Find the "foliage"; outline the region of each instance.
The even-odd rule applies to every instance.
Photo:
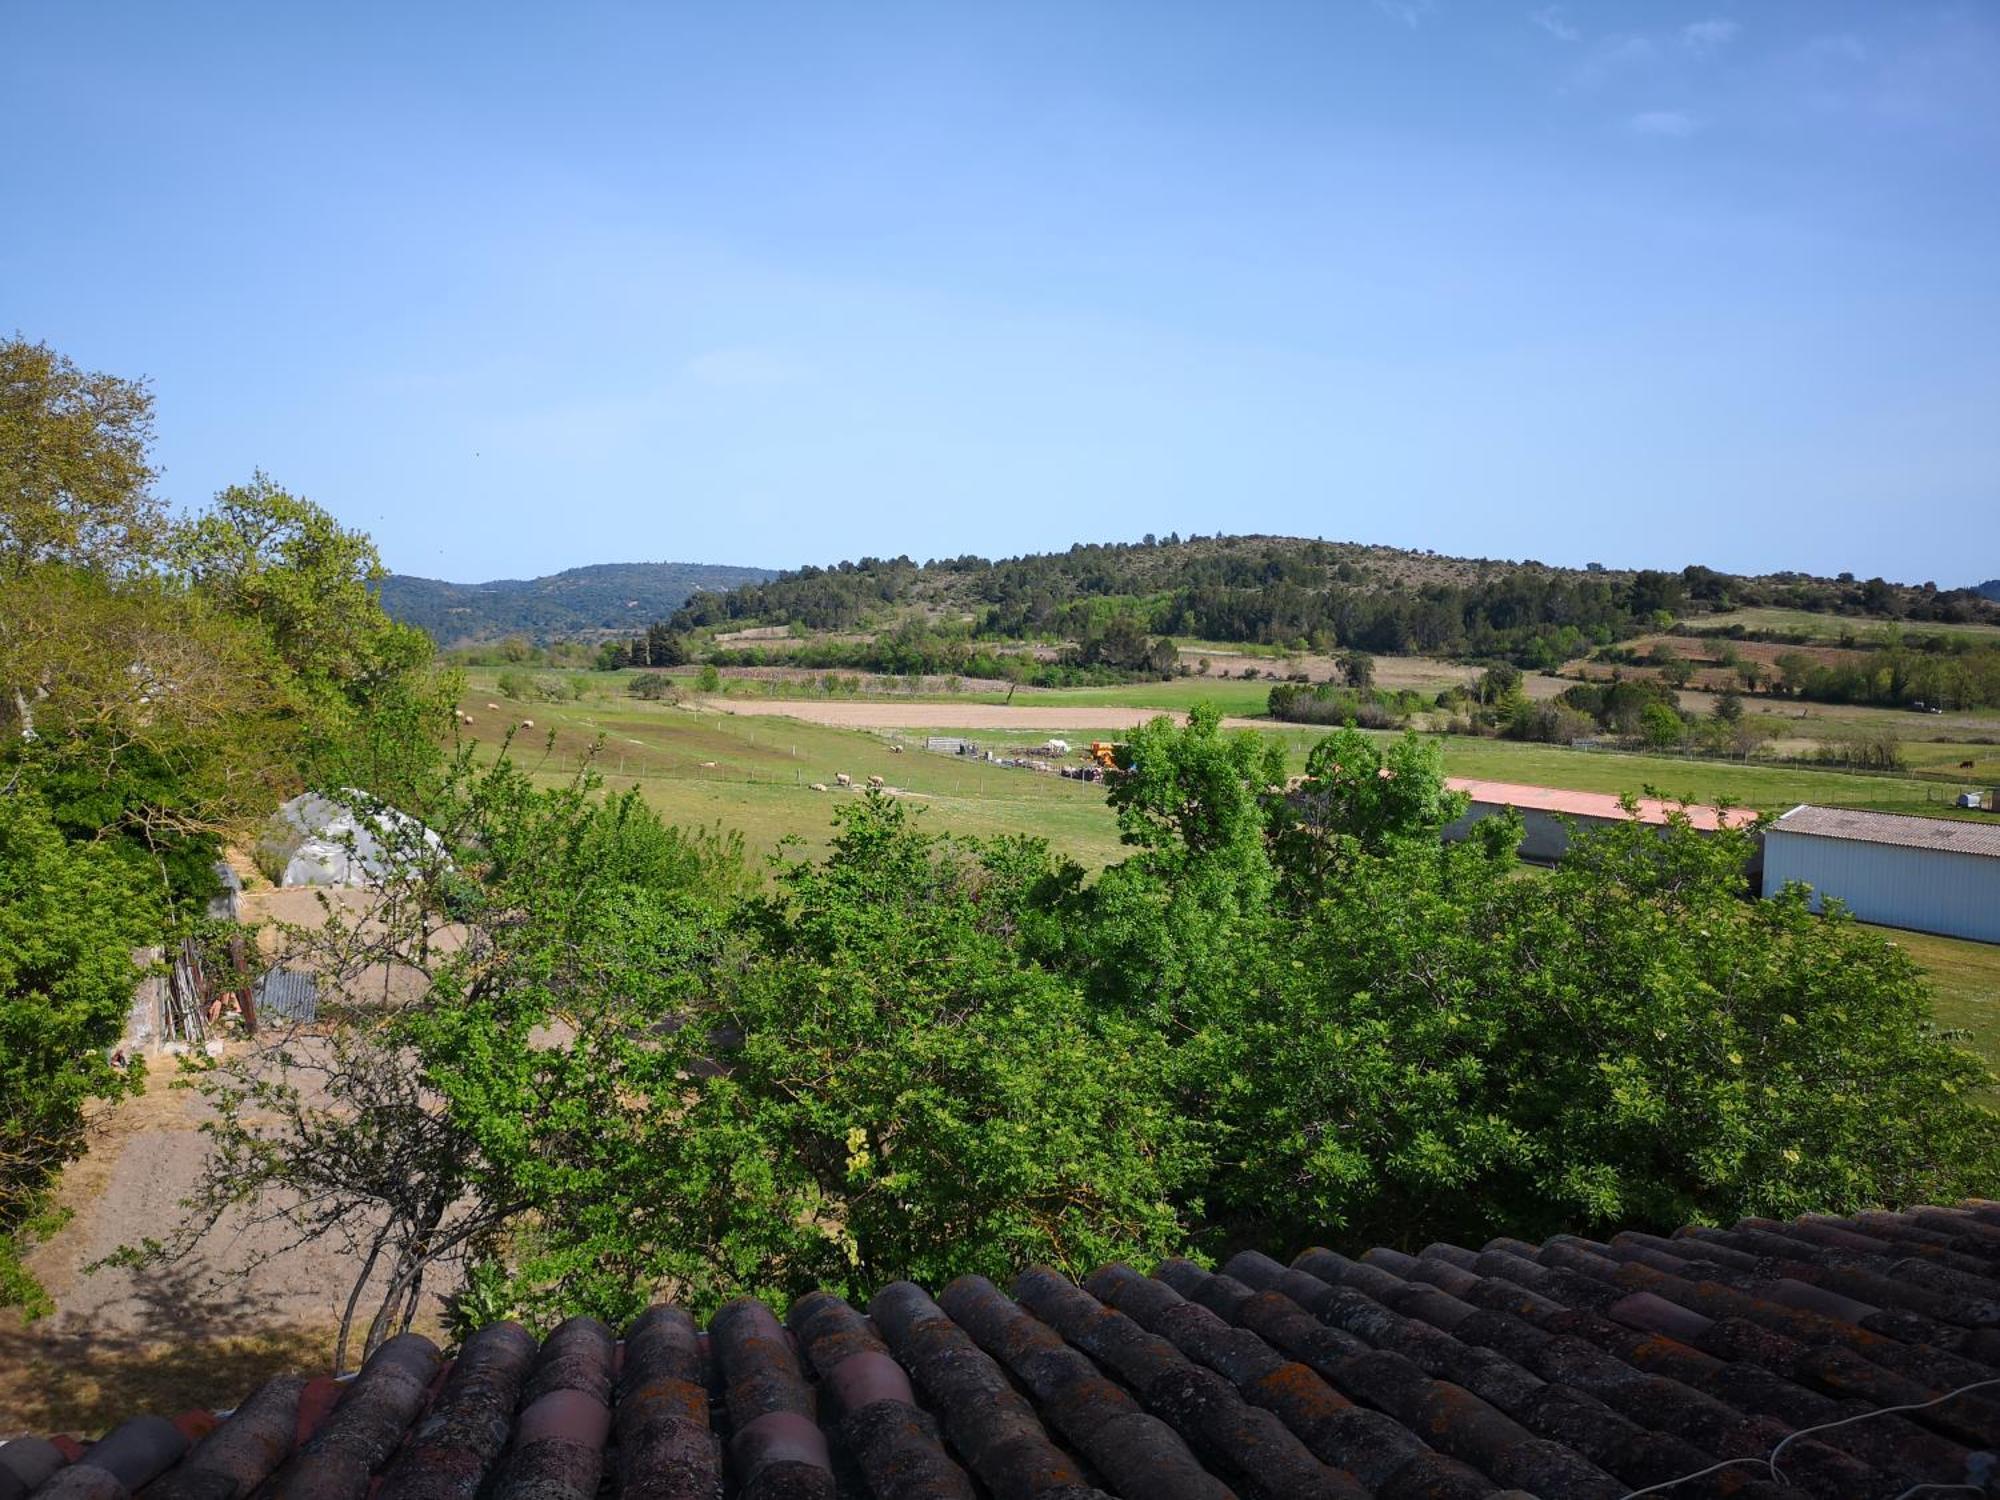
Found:
[[[171,558],[194,595],[263,632],[272,655],[287,668],[305,714],[303,766],[307,779],[326,785],[357,783],[386,792],[410,791],[433,758],[428,752],[456,694],[456,681],[430,674],[432,646],[424,634],[385,615],[373,590],[385,574],[373,543],[365,534],[344,528],[322,507],[286,491],[258,471],[249,483],[222,490],[209,511],[175,529]]]
[[[84,1106],[91,1098],[113,1098],[133,1087],[139,1074],[112,1068],[107,1055],[121,1032],[139,974],[131,951],[148,939],[146,918],[152,909],[145,887],[106,845],[66,841],[37,797],[17,779],[0,796],[0,1244],[35,1207],[54,1172],[84,1149]],[[32,1282],[20,1269],[0,1274],[0,1304],[33,1300]],[[0,1248],[0,1267],[11,1258]]]
[[[448,838],[448,861],[415,850],[363,920],[313,935],[332,989],[387,968],[420,976],[408,991],[354,1009],[319,1059],[293,1049],[317,1083],[292,1095],[247,1060],[203,1080],[219,1108],[209,1207],[252,1198],[308,1236],[352,1235],[358,1263],[391,1269],[365,1344],[398,1327],[432,1267],[462,1264],[461,1320],[590,1312],[615,1321],[665,1291],[703,1310],[746,1290],[782,1300],[816,1284],[859,1295],[896,1276],[937,1280],[1040,1258],[1065,1266],[1341,1233],[1391,1242],[1681,1222],[1992,1191],[2000,1137],[1975,1097],[1988,1075],[1930,1027],[1923,981],[1894,948],[1842,918],[1812,918],[1799,898],[1744,900],[1748,834],[1629,824],[1582,836],[1552,875],[1518,878],[1518,820],[1487,818],[1460,844],[1437,837],[1466,804],[1444,788],[1436,743],[1343,731],[1319,743],[1295,783],[1267,740],[1226,732],[1208,708],[1134,731],[1108,791],[1130,856],[1092,881],[1033,841],[966,842],[931,835],[905,803],[872,795],[843,805],[829,856],[786,865],[770,894],[753,895],[737,849],[666,829],[632,796],[604,800],[592,780],[541,790],[509,759],[483,772],[463,760],[417,810]]]
[[[1656,679],[1613,677],[1610,681],[1578,683],[1564,690],[1558,702],[1565,707],[1590,718],[1599,728],[1614,733],[1651,738],[1654,727],[1664,725],[1659,710],[1679,724],[1679,698],[1672,688]],[[1678,734],[1671,734],[1665,743],[1677,742]]]
[[[760,911],[760,955],[722,1017],[743,1042],[727,1053],[724,1076],[703,1081],[678,1132],[669,1184],[698,1183],[697,1208],[676,1273],[704,1303],[745,1287],[782,1298],[819,1284],[860,1296],[897,1277],[939,1284],[958,1274],[1041,1260],[1077,1272],[1111,1257],[1158,1258],[1186,1233],[1174,1203],[1184,1129],[1152,1084],[1164,1055],[1160,1038],[1136,1018],[1093,1010],[1074,983],[1029,961],[1015,939],[1023,904],[1050,874],[1046,850],[1029,845],[965,846],[922,832],[901,804],[873,795],[838,812],[840,831],[824,864],[796,864],[784,874],[782,900]]]
[[[247,626],[150,574],[121,579],[57,564],[34,568],[0,596],[0,675],[32,706],[0,761],[31,768],[59,826],[72,838],[107,841],[116,855],[147,874],[179,905],[196,905],[210,894],[220,834],[265,813],[297,778],[299,727],[290,677]]]
[[[643,672],[630,679],[627,690],[631,696],[642,700],[678,702],[678,690],[674,680],[663,672]]]
[[[718,940],[707,906],[744,896],[740,847],[728,840],[665,830],[633,795],[604,801],[589,778],[542,792],[509,759],[481,772],[462,754],[413,809],[443,840],[436,848],[413,822],[382,824],[387,867],[364,914],[286,931],[290,961],[314,967],[331,996],[346,998],[345,1023],[326,1034],[279,1037],[268,1050],[202,1064],[193,1081],[214,1108],[209,1165],[180,1234],[146,1253],[180,1255],[239,1202],[289,1227],[296,1242],[330,1239],[346,1248],[358,1268],[339,1335],[341,1360],[370,1275],[379,1276],[364,1348],[409,1323],[426,1280],[444,1263],[495,1263],[504,1252],[585,1302],[611,1277],[628,1289],[639,1282],[634,1257],[536,1237],[536,1222],[584,1235],[622,1206],[628,1217],[644,1214],[612,1191],[628,1159],[669,1125],[675,1075],[670,1026],[694,998]]]
[[[313,779],[397,793],[434,768],[452,682],[430,674],[428,642],[382,615],[367,587],[377,570],[372,544],[264,479],[224,492],[211,513],[168,527],[150,487],[151,396],[142,383],[82,372],[60,356],[19,339],[0,343],[0,825],[0,1299],[33,1296],[16,1259],[15,1237],[59,1168],[81,1148],[85,1105],[129,1086],[102,1056],[120,1034],[137,978],[130,951],[196,933],[224,838],[254,828],[283,797]]]
[[[0,572],[12,583],[32,567],[50,562],[89,567],[121,567],[148,553],[161,525],[161,510],[149,487],[155,475],[148,454],[152,433],[152,397],[144,382],[84,371],[44,344],[31,344],[18,336],[0,340]]]
[[[1128,614],[1145,634],[1389,653],[1419,652],[1507,659],[1527,668],[1546,668],[1692,613],[1754,605],[1789,605],[1851,614],[1962,621],[2000,617],[1976,593],[1813,579],[1798,575],[1743,579],[1694,564],[1678,573],[1557,569],[1533,562],[1446,559],[1379,548],[1272,537],[1164,538],[1001,560],[966,557],[917,564],[907,557],[862,559],[826,568],[805,568],[723,593],[697,595],[668,622],[678,631],[753,621],[844,632],[885,623],[899,611],[918,605],[935,614],[973,614],[978,635],[988,639],[1039,637],[1083,641],[1111,617]]]
[[[1991,1190],[2000,1142],[1993,1117],[1970,1100],[1986,1072],[1936,1034],[1917,972],[1893,947],[1842,919],[1814,920],[1796,894],[1774,903],[1742,899],[1749,833],[1698,834],[1680,818],[1664,834],[1636,822],[1578,837],[1572,853],[1548,879],[1513,879],[1513,829],[1480,824],[1487,837],[1448,847],[1423,834],[1453,812],[1414,738],[1386,779],[1358,736],[1314,752],[1352,802],[1323,794],[1277,798],[1270,851],[1283,913],[1270,935],[1280,961],[1245,969],[1226,1045],[1235,1067],[1208,1066],[1203,1114],[1232,1170],[1211,1179],[1204,1197],[1212,1233],[1285,1242],[1333,1227],[1394,1242],[1632,1223],[1658,1225]],[[1300,838],[1297,819],[1325,807],[1321,824],[1346,831]],[[1190,756],[1208,766],[1215,752],[1197,739]],[[1178,748],[1156,739],[1154,759]]]
[[[1332,725],[1355,724],[1368,728],[1381,729],[1402,726],[1421,703],[1414,695],[1392,693],[1325,682],[1315,685],[1291,682],[1274,683],[1267,698],[1267,713],[1281,722]]]

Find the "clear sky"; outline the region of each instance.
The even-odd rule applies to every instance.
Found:
[[[191,503],[258,466],[375,534],[394,569],[470,581],[594,562],[673,559],[787,566],[868,554],[1002,554],[1155,533],[1268,530],[1556,562],[1818,569],[1960,584],[2000,574],[2000,4],[1778,0],[1651,3],[1323,0],[1318,3],[510,4],[0,2],[0,86],[11,142],[0,158],[0,327],[49,341],[85,365],[154,380],[167,495]]]

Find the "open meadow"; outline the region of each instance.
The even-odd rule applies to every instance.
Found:
[[[474,691],[465,701],[474,721],[465,732],[489,751],[509,728],[532,719],[534,728],[514,728],[513,753],[544,782],[567,778],[590,759],[613,791],[634,787],[672,823],[738,830],[752,856],[772,855],[791,839],[803,854],[824,850],[839,796],[836,777],[845,772],[858,787],[878,775],[943,830],[970,835],[1042,835],[1092,867],[1115,857],[1119,842],[1100,787],[922,751],[922,733],[905,737],[910,748],[899,754],[889,737],[787,717],[747,715],[621,699],[563,704],[506,705],[499,715],[484,708],[489,699]],[[1007,738],[1025,749],[1042,736]]]
[[[1834,643],[1851,637],[1857,645],[1872,645],[1887,641],[1893,628],[1907,638],[1936,635],[1959,636],[1984,640],[2000,639],[2000,626],[1988,624],[1944,624],[1927,621],[1894,622],[1779,607],[1748,607],[1691,619],[1688,623],[1705,632],[1739,626],[1748,631],[1770,631],[1804,635]]]
[[[1935,995],[1935,1013],[1939,1024],[1964,1033],[1964,1044],[2000,1071],[2000,946],[1890,928],[1876,928],[1885,937],[1905,949],[1931,979]]]

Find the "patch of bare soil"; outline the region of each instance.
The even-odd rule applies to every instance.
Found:
[[[750,717],[785,717],[825,726],[864,729],[883,728],[963,728],[1013,731],[1136,727],[1160,716],[1162,710],[1110,706],[1100,707],[840,701],[705,699],[700,706],[706,710]],[[1242,719],[1226,721],[1238,727],[1269,727],[1269,721]],[[1184,721],[1185,715],[1173,714],[1174,719]]]
[[[27,1263],[57,1303],[54,1315],[29,1323],[15,1310],[0,1311],[0,1436],[27,1431],[91,1431],[134,1411],[233,1406],[265,1375],[282,1368],[330,1371],[336,1328],[360,1261],[339,1235],[298,1247],[289,1228],[238,1210],[225,1217],[188,1258],[163,1266],[89,1268],[115,1251],[171,1234],[200,1175],[206,1142],[198,1129],[207,1107],[193,1091],[171,1087],[176,1064],[165,1057],[152,1059],[147,1091],[101,1112],[87,1154],[63,1174],[56,1203],[71,1214],[63,1228],[31,1252]],[[436,1327],[444,1286],[432,1287],[418,1325]]]

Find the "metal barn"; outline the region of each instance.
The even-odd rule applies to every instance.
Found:
[[[1801,805],[1770,824],[1765,831],[1763,890],[1768,897],[1795,880],[1811,886],[1815,910],[1823,897],[1837,899],[1864,921],[1961,938],[2000,943],[2000,824],[1847,810]]]

